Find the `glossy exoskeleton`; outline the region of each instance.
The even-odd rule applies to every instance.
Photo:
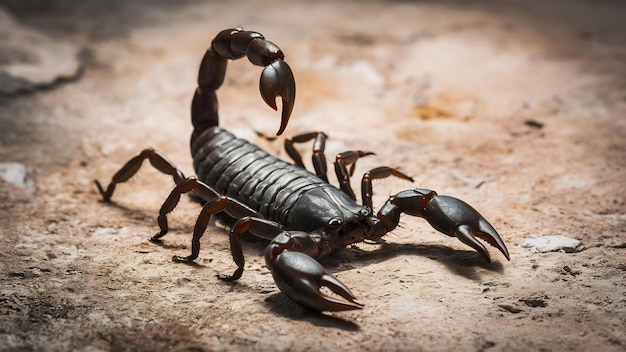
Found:
[[[173,177],[176,186],[161,207],[158,218],[160,230],[151,240],[157,241],[168,232],[167,214],[175,208],[182,194],[192,192],[205,201],[194,228],[191,253],[188,257],[174,257],[175,261],[186,262],[195,260],[199,254],[201,238],[212,214],[225,213],[236,220],[230,230],[231,253],[238,268],[232,275],[219,277],[226,280],[235,280],[242,276],[244,265],[244,258],[240,241],[242,235],[248,232],[271,241],[265,250],[265,259],[277,285],[288,297],[305,306],[322,311],[337,311],[363,308],[348,288],[324,269],[315,259],[351,244],[367,240],[376,241],[398,226],[401,214],[423,217],[435,229],[472,247],[489,262],[489,253],[477,237],[496,247],[509,260],[507,248],[494,228],[473,208],[461,200],[421,188],[402,191],[390,197],[375,214],[372,208],[372,180],[393,176],[413,180],[395,168],[381,167],[370,170],[362,178],[362,204],[355,203],[356,197],[349,183],[356,159],[373,153],[357,150],[344,152],[337,155],[334,165],[339,182],[339,189],[327,182],[324,149],[326,134],[319,132],[305,133],[286,140],[285,147],[295,164],[284,162],[218,126],[218,106],[215,92],[223,83],[228,61],[246,57],[255,65],[264,67],[260,80],[260,92],[265,102],[276,110],[276,97],[282,97],[282,120],[277,136],[285,130],[295,101],[295,80],[281,50],[258,33],[237,28],[224,30],[215,37],[201,62],[196,89],[191,108],[194,129],[191,139],[191,151],[197,177],[187,177],[159,151],[148,148],[127,162],[113,177],[106,189],[96,182],[103,199],[109,202],[117,184],[125,182],[134,175],[146,159],[158,170]],[[301,157],[293,145],[313,141],[313,163],[315,174],[305,170]],[[340,297],[332,297],[324,294],[319,290],[323,285]]]

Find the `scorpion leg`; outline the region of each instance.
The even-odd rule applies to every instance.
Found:
[[[276,222],[256,217],[247,216],[237,220],[231,229],[229,236],[231,252],[234,260],[238,267],[232,275],[218,275],[218,278],[227,281],[233,281],[239,279],[242,275],[244,270],[245,260],[243,253],[241,242],[241,236],[249,232],[250,233],[256,236],[264,239],[271,240],[279,234],[284,231],[284,227],[280,224]]]
[[[158,221],[160,232],[153,236],[150,240],[156,242],[167,233],[169,229],[167,219],[167,215],[175,208],[179,201],[182,194],[187,193],[192,191],[207,202],[202,209],[194,226],[192,241],[192,247],[191,254],[186,257],[174,256],[173,260],[177,262],[190,262],[194,260],[198,257],[200,249],[200,239],[206,230],[211,215],[222,212],[224,212],[230,216],[236,218],[247,216],[254,216],[259,215],[254,210],[237,200],[221,195],[212,188],[193,177],[188,177],[174,188],[163,204],[159,212]]]
[[[214,200],[220,197],[219,193],[203,183],[198,181],[196,177],[190,176],[185,179],[176,186],[170,193],[167,199],[165,200],[160,209],[157,221],[161,231],[149,239],[153,242],[158,242],[160,238],[167,234],[169,230],[167,219],[167,214],[174,210],[180,199],[181,194],[187,193],[193,190],[202,199],[208,202],[210,200]]]
[[[356,196],[350,184],[350,177],[354,173],[356,162],[359,158],[370,155],[376,155],[373,152],[356,150],[358,151],[348,151],[340,153],[336,156],[334,166],[341,190],[348,195],[351,199],[356,200]]]
[[[150,148],[144,150],[138,155],[130,159],[119,171],[114,174],[110,183],[105,190],[97,179],[94,181],[104,201],[109,202],[117,184],[128,181],[139,169],[145,159],[148,159],[153,166],[158,170],[173,177],[175,183],[177,184],[186,179],[184,175],[164,154],[157,150]]]
[[[487,220],[477,211],[468,204],[454,197],[439,195],[434,191],[426,189],[415,189],[400,192],[390,197],[376,216],[385,223],[387,232],[393,230],[399,223],[400,213],[422,217],[427,220],[432,227],[440,232],[449,236],[458,238],[460,241],[476,250],[487,262],[491,261],[489,253],[485,247],[476,237],[480,238],[496,248],[510,261],[510,257],[508,251],[503,241],[497,232]],[[378,240],[384,233],[367,238],[373,240]]]
[[[194,260],[198,257],[200,249],[200,239],[206,230],[211,215],[222,212],[226,213],[230,216],[236,218],[247,216],[258,215],[255,211],[244,204],[234,199],[224,196],[222,196],[204,205],[198,217],[198,219],[194,227],[192,242],[192,250],[190,255],[186,257],[176,256],[173,257],[173,261],[178,262],[190,262]],[[241,272],[243,272],[243,268],[241,268]]]
[[[413,178],[405,174],[394,168],[383,166],[371,170],[365,173],[362,178],[361,190],[362,192],[362,199],[363,205],[367,206],[371,209],[373,209],[372,199],[373,195],[372,182],[373,179],[380,179],[385,178],[391,176],[395,176],[402,179],[409,181],[414,182]]]
[[[328,138],[326,134],[322,132],[310,132],[291,137],[285,140],[285,149],[288,155],[291,157],[295,164],[303,168],[304,166],[301,154],[295,149],[294,144],[297,143],[304,143],[314,139],[313,148],[312,162],[317,176],[326,182],[328,182],[327,173],[327,161],[324,152],[326,139]]]

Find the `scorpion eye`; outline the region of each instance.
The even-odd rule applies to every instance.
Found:
[[[331,229],[338,229],[342,227],[343,223],[341,219],[337,218],[332,218],[328,221],[327,226]]]
[[[369,207],[363,207],[359,212],[360,215],[364,217],[369,217],[371,215],[372,211]]]

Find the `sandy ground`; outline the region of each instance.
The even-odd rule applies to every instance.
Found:
[[[2,15],[1,59],[3,95],[0,99],[0,225],[0,351],[274,350],[309,350],[626,351],[626,54],[626,5],[620,1],[575,1],[419,2],[415,1],[323,2],[291,1],[212,2],[62,1],[0,1]],[[172,229],[160,247],[146,240],[157,231],[156,213],[172,187],[172,180],[147,166],[128,184],[119,187],[112,206],[100,201],[92,180],[106,181],[129,158],[149,145],[163,151],[189,175],[192,171],[188,147],[190,131],[189,105],[201,56],[218,30],[240,25],[263,33],[283,49],[299,84],[297,102],[286,135],[319,129],[328,132],[327,156],[349,149],[373,150],[378,155],[359,161],[356,176],[377,165],[398,166],[416,179],[415,184],[391,179],[374,183],[377,207],[392,193],[413,187],[425,187],[466,200],[482,212],[500,232],[512,254],[510,263],[492,248],[493,264],[485,264],[479,255],[456,240],[436,233],[423,220],[404,216],[401,228],[388,235],[384,244],[354,246],[322,260],[324,266],[351,288],[365,308],[359,311],[319,314],[296,305],[278,291],[260,256],[266,243],[257,239],[245,242],[246,270],[238,283],[224,283],[214,275],[235,269],[223,229],[209,226],[196,265],[173,264],[170,257],[189,253],[191,232],[200,207],[186,196],[170,218]],[[230,65],[226,83],[219,92],[222,126],[282,157],[281,144],[259,140],[252,131],[275,132],[279,116],[264,105],[256,89],[260,70],[241,60]],[[544,253],[523,245],[529,238],[557,235],[580,241],[580,248]]]

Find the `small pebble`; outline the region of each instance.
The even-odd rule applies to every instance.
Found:
[[[575,239],[559,235],[553,235],[551,236],[543,236],[526,239],[521,243],[522,247],[533,248],[540,252],[544,252],[563,251],[567,253],[580,252],[583,248],[581,242]]]
[[[30,190],[34,189],[35,185],[34,181],[30,177],[27,168],[24,164],[15,162],[4,162],[0,164],[0,178],[9,183],[16,186],[21,188]]]
[[[511,305],[504,304],[500,304],[499,307],[511,313],[516,314],[521,312],[522,310],[522,309],[515,307]]]

